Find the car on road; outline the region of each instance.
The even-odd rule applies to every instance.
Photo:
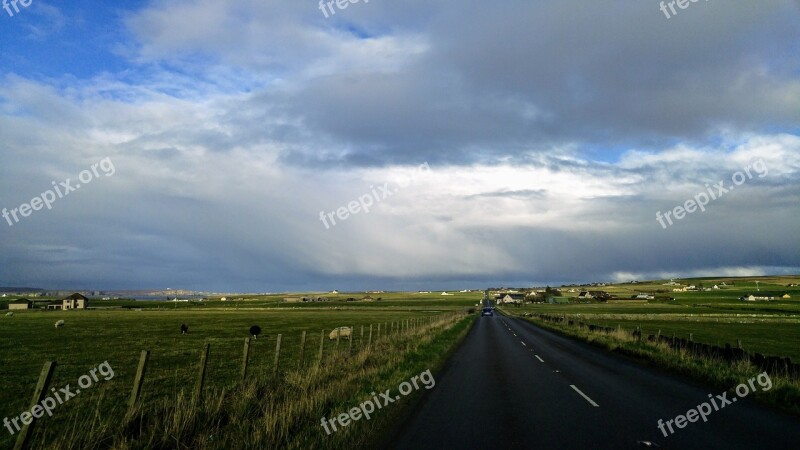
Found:
[[[493,308],[489,307],[484,307],[482,310],[481,316],[493,316]]]

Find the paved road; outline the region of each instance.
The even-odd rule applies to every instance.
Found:
[[[720,394],[585,344],[542,329],[524,320],[496,315],[492,317],[481,317],[436,380],[436,385],[401,429],[393,443],[399,449],[495,449],[520,448],[543,449],[606,449],[647,448],[646,440],[660,448],[701,449],[768,449],[800,448],[800,420],[773,411],[747,399],[740,399],[707,416],[708,422],[689,423],[682,429],[673,426],[675,433],[665,437],[657,427],[658,420],[668,421],[709,400],[709,394]]]

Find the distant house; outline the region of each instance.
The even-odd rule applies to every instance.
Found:
[[[64,310],[73,309],[87,309],[90,300],[86,297],[78,293],[75,293],[62,300],[62,308],[60,308]]]
[[[509,303],[513,303],[518,304],[523,302],[525,298],[525,294],[519,293],[508,293],[500,298],[499,302],[505,304]]]
[[[687,290],[687,288],[685,287],[681,287],[679,288],[673,288],[672,292],[686,292]]]
[[[440,294],[443,296],[450,296],[455,294],[451,294],[445,291],[444,291]]]
[[[604,291],[581,291],[578,296],[578,300],[583,300],[596,299],[602,301],[606,301],[612,298],[610,294]]]
[[[8,303],[8,310],[18,310],[33,309],[33,302],[30,300],[22,298]]]
[[[655,298],[655,296],[650,294],[642,293],[640,293],[634,297],[634,299],[639,300],[654,300]]]
[[[791,295],[787,293],[786,293],[781,296],[782,299],[790,299],[791,297]]]
[[[374,301],[374,298],[369,295],[366,295],[360,300],[365,301]]]
[[[331,291],[331,294],[335,294],[333,295],[339,294],[339,291],[335,289]]]
[[[745,301],[767,301],[774,300],[776,296],[769,294],[760,293],[756,295],[752,294],[747,294],[744,296],[740,297],[740,300]]]

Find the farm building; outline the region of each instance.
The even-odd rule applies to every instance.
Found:
[[[602,301],[606,301],[610,299],[611,295],[604,291],[581,291],[579,295],[578,294],[578,299],[585,300],[592,299],[596,299]]]
[[[745,301],[766,301],[775,300],[775,295],[761,293],[756,295],[752,294],[747,294],[744,296],[740,297],[740,300]]]
[[[365,301],[374,301],[374,298],[369,295],[366,295],[360,300]]]
[[[522,303],[525,298],[525,294],[512,293],[508,293],[499,300],[499,302],[504,304],[513,303],[517,304]]]
[[[19,299],[8,303],[8,310],[16,310],[33,309],[33,302],[30,300],[22,298],[24,299]]]
[[[75,293],[62,300],[62,308],[60,308],[64,310],[73,309],[85,309],[88,307],[89,299],[86,297],[78,293]]]
[[[787,293],[786,293],[781,296],[782,299],[790,299],[791,297],[791,295]]]

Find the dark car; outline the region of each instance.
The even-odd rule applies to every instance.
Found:
[[[482,313],[481,316],[493,316],[493,308],[489,307],[486,307],[482,309]]]

